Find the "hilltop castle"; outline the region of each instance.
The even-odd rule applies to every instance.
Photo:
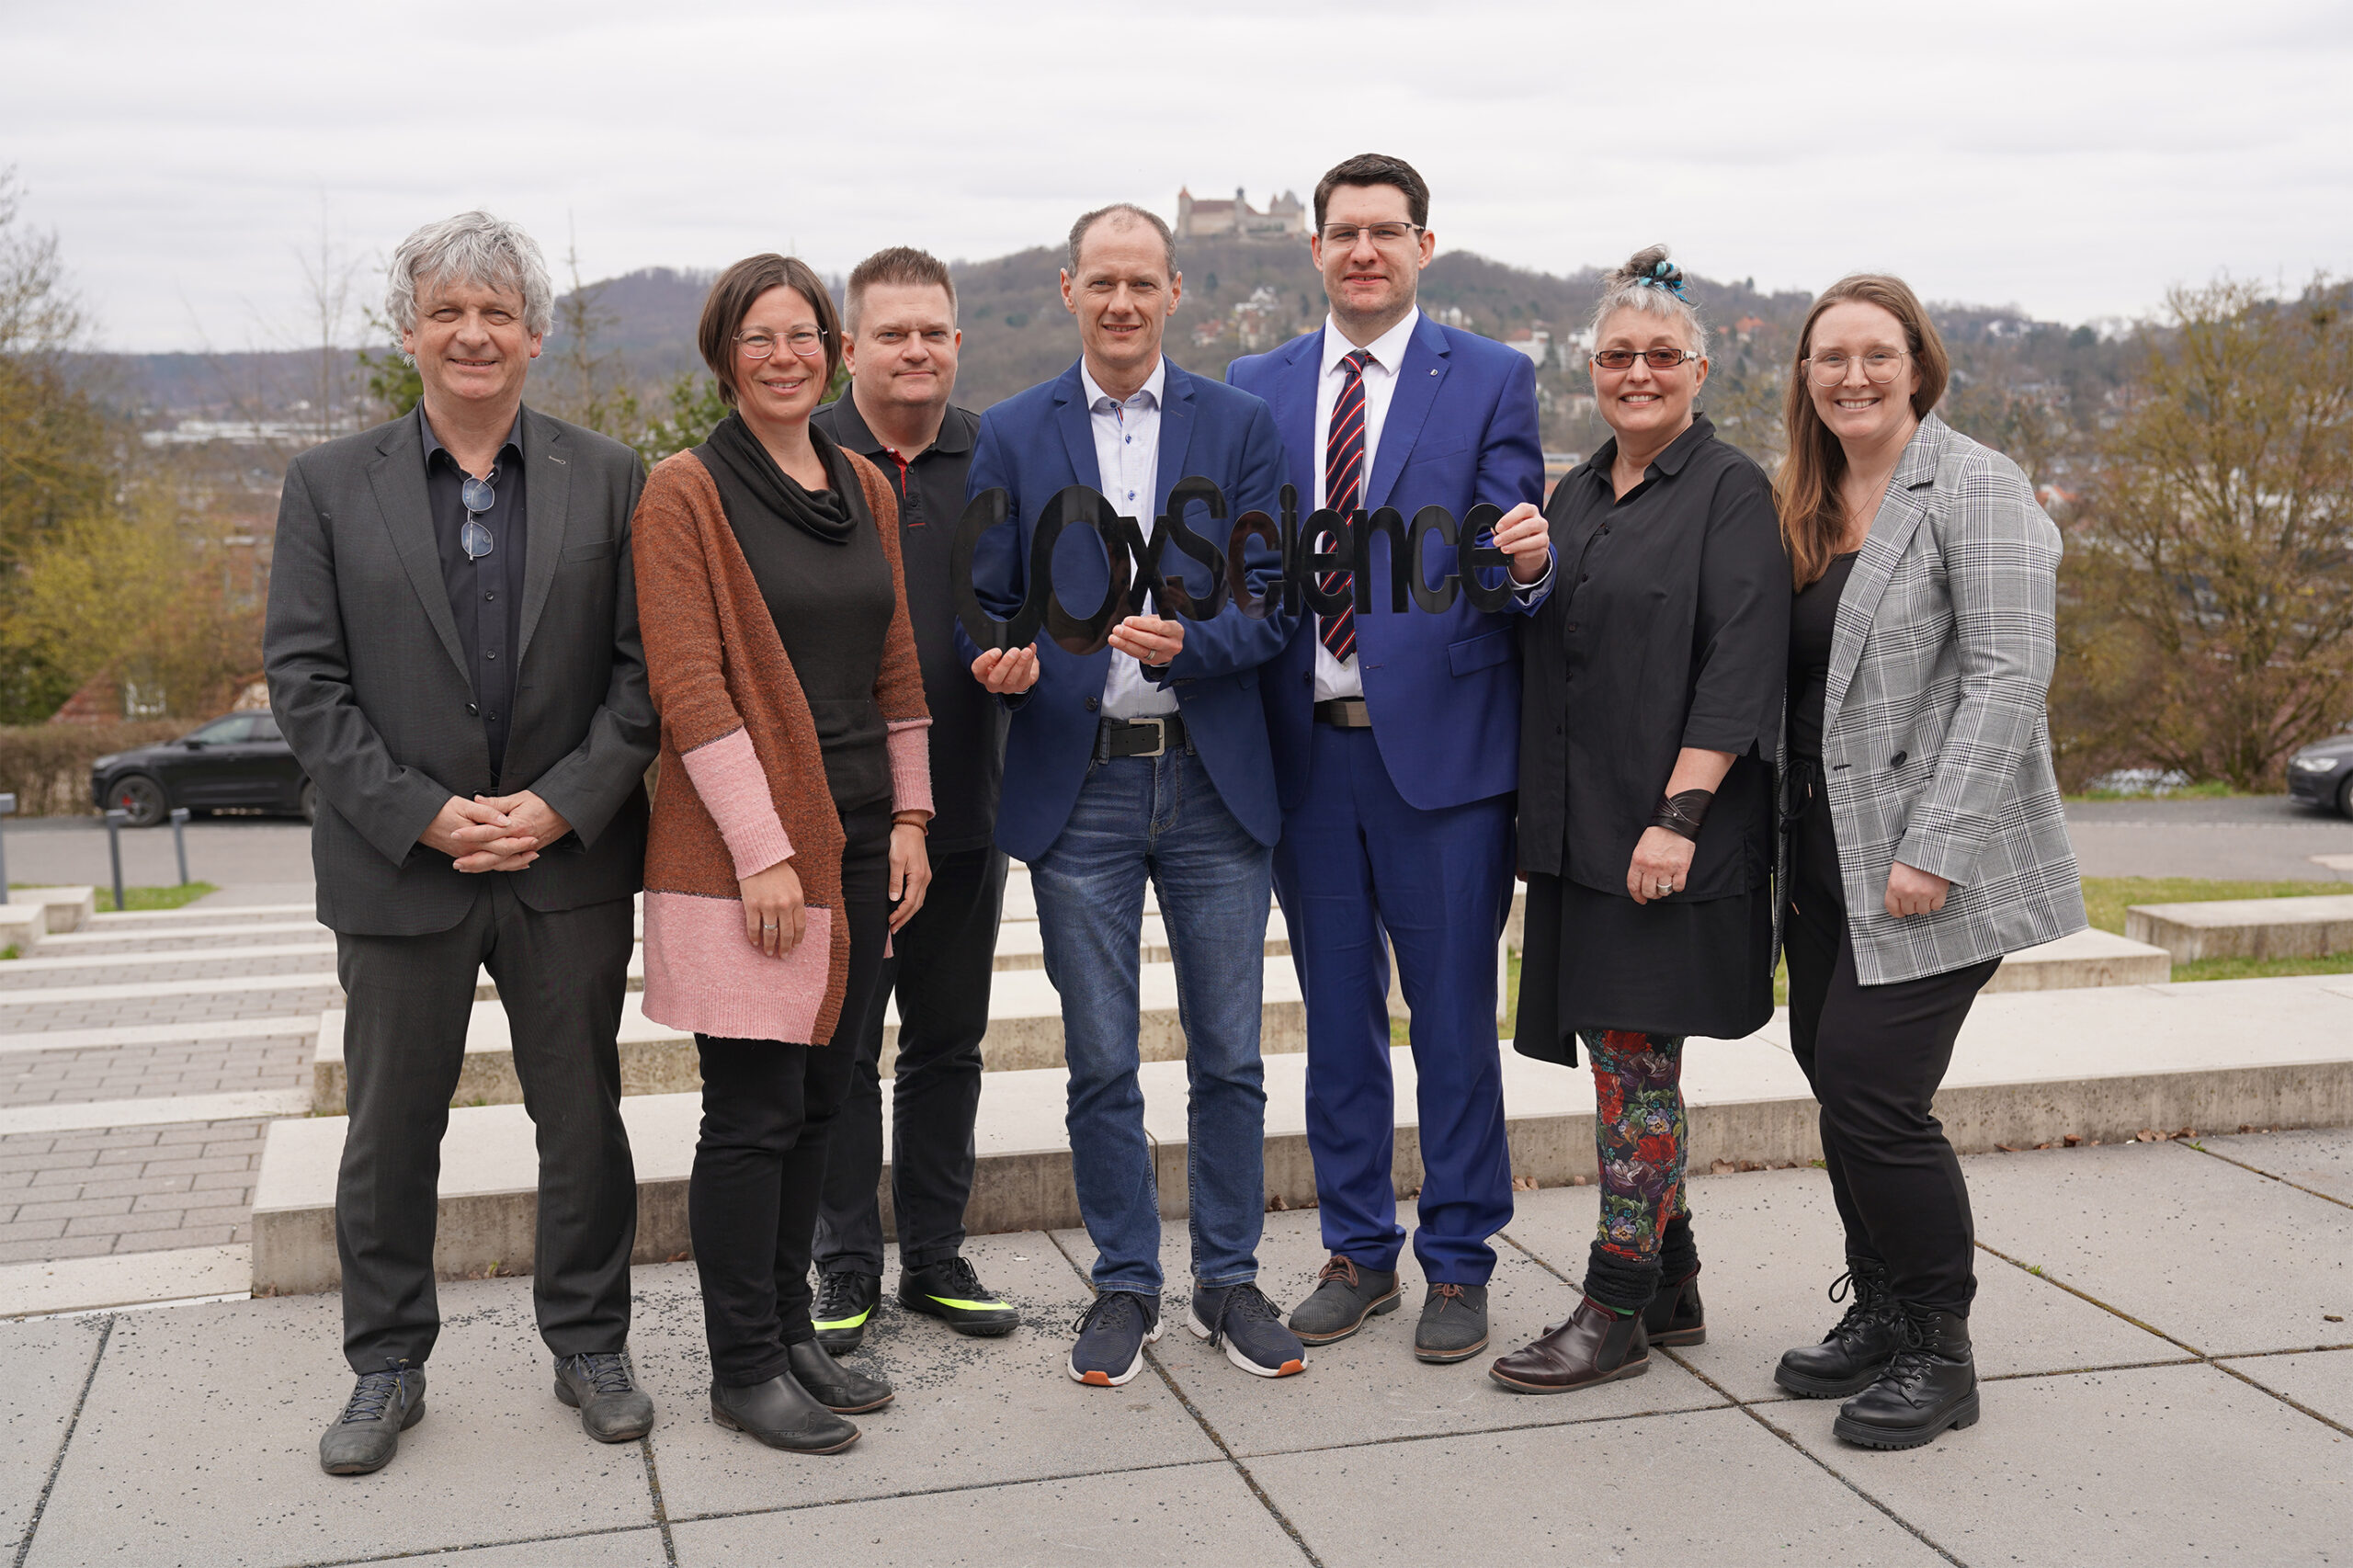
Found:
[[[1309,233],[1308,211],[1293,190],[1273,199],[1264,212],[1252,208],[1246,201],[1243,188],[1237,187],[1233,199],[1195,199],[1187,188],[1179,188],[1175,233],[1180,239],[1231,234],[1250,237],[1284,237]]]

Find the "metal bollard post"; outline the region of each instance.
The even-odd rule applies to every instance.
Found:
[[[126,905],[119,834],[129,819],[129,812],[121,809],[110,809],[104,813],[108,835],[115,910],[119,914]]]
[[[173,829],[178,872],[179,884],[185,886],[190,881],[184,832],[191,812],[187,807],[173,808],[169,814]]]
[[[5,834],[0,834],[0,903],[7,903],[7,890],[11,885],[7,880],[5,845]],[[0,792],[0,819],[15,814],[17,808],[17,796],[13,793]]]

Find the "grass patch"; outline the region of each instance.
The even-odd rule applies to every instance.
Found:
[[[131,912],[172,910],[179,908],[203,896],[218,891],[215,885],[200,881],[174,886],[125,887],[126,909]],[[96,892],[97,913],[116,912],[111,887],[99,887]]]
[[[2063,799],[2071,802],[2088,802],[2157,800],[2252,798],[2260,795],[2279,794],[2278,790],[2246,791],[2234,790],[2224,780],[2209,780],[2165,790],[2161,793],[2151,791],[2091,790],[2081,793],[2065,795]]]
[[[0,950],[0,961],[15,960],[21,956],[19,949],[12,943]]]
[[[2120,935],[2124,932],[2125,912],[2129,905],[2184,902],[2203,902],[2297,896],[2353,894],[2353,881],[2248,881],[2183,878],[2086,878],[2082,885],[2090,922],[2095,927]],[[2177,966],[2177,978],[2187,966]]]

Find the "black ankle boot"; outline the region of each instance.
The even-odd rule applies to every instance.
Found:
[[[1836,1303],[1851,1289],[1852,1296],[1845,1314],[1818,1345],[1785,1351],[1773,1376],[1777,1384],[1791,1393],[1807,1398],[1845,1398],[1870,1387],[1904,1342],[1901,1312],[1888,1293],[1884,1265],[1875,1259],[1848,1257],[1848,1272],[1830,1287],[1829,1299]]]
[[[1924,1445],[1947,1429],[1967,1427],[1979,1420],[1980,1403],[1967,1320],[1959,1314],[1906,1305],[1903,1310],[1905,1342],[1871,1385],[1843,1406],[1834,1425],[1834,1435],[1847,1441],[1879,1449],[1907,1449]]]
[[[1647,1341],[1653,1346],[1688,1346],[1702,1345],[1706,1340],[1704,1312],[1697,1282],[1699,1267],[1695,1263],[1687,1276],[1679,1279],[1664,1279],[1643,1313]]]

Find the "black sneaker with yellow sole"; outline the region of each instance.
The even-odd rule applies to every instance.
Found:
[[[1019,1323],[1018,1309],[983,1288],[972,1264],[961,1256],[922,1268],[903,1269],[898,1285],[898,1301],[904,1310],[938,1318],[956,1332],[971,1336],[994,1337],[1009,1334]]]
[[[858,1350],[881,1298],[881,1278],[853,1271],[822,1273],[810,1312],[818,1345],[836,1357]]]

